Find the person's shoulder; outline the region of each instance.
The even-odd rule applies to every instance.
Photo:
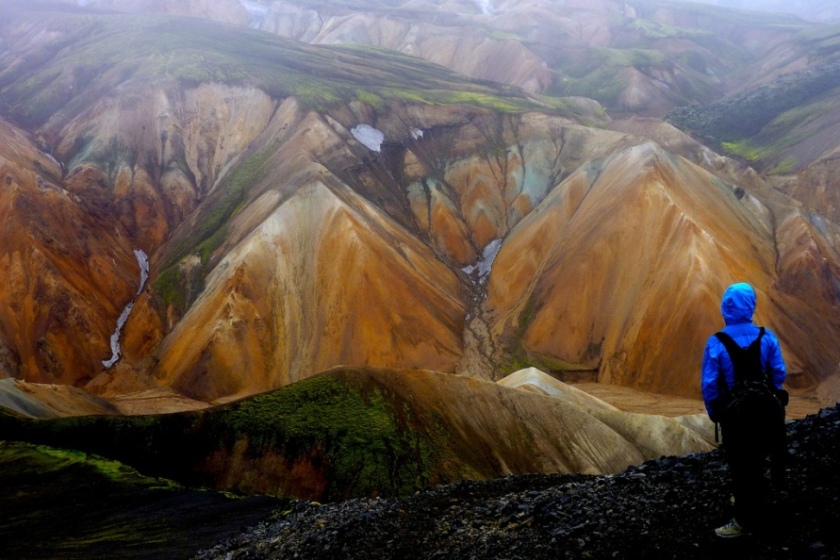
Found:
[[[747,322],[741,323],[727,325],[720,331],[728,335],[734,339],[744,339],[748,338],[753,339],[759,334],[760,328],[752,323]]]
[[[777,343],[778,343],[778,338],[774,332],[770,329],[766,327],[762,327],[764,330],[764,335],[766,339],[773,341]]]
[[[718,331],[715,333],[711,334],[708,338],[706,342],[706,350],[714,349],[715,348],[722,347],[722,343],[717,336],[718,333],[723,331]]]

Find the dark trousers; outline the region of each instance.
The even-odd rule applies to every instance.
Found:
[[[770,488],[765,476],[767,459],[766,455],[753,452],[753,450],[727,445],[724,438],[724,449],[731,477],[731,490],[734,497],[735,520],[744,527],[752,529],[762,526],[769,502]]]
[[[744,433],[735,426],[728,426],[725,422],[721,424],[723,436],[723,447],[731,478],[731,490],[735,500],[735,519],[743,528],[754,529],[764,527],[767,523],[772,493],[772,489],[767,476],[769,466],[774,486],[783,486],[786,448],[783,432],[765,438],[757,437],[755,432]]]

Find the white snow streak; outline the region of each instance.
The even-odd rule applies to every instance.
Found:
[[[493,15],[493,11],[491,3],[491,0],[477,0],[477,3],[483,14],[488,16]]]
[[[263,21],[268,14],[269,10],[269,6],[252,0],[239,0],[240,4],[244,7],[251,17],[250,27],[253,28],[259,29]]]
[[[140,269],[140,283],[135,295],[135,299],[126,305],[118,319],[115,330],[110,338],[110,346],[113,354],[109,360],[103,360],[102,363],[106,368],[110,368],[120,359],[121,355],[120,338],[122,330],[134,306],[137,297],[142,291],[148,279],[149,271],[149,262],[148,257],[143,250],[134,250]]]
[[[461,269],[470,276],[477,272],[479,282],[484,282],[491,272],[492,265],[502,245],[502,239],[496,239],[488,244],[484,249],[481,257],[475,265],[471,265]]]
[[[136,293],[139,296],[146,284],[149,274],[149,260],[144,251],[137,249],[134,252],[141,270],[140,284]]]

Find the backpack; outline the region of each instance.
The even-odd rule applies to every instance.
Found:
[[[721,371],[717,381],[722,400],[721,404],[722,412],[720,419],[726,440],[739,446],[747,446],[761,453],[769,453],[776,443],[780,434],[784,434],[784,405],[780,399],[770,377],[764,370],[761,360],[761,342],[766,330],[761,327],[757,338],[746,348],[741,348],[727,333],[719,332],[714,335],[724,346],[732,362],[734,371],[734,387],[728,388]]]

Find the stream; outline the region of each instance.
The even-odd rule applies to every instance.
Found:
[[[133,251],[140,267],[140,282],[134,298],[126,305],[118,319],[116,327],[110,338],[110,345],[112,352],[111,359],[101,361],[106,369],[111,367],[120,359],[121,355],[120,338],[122,330],[129,317],[137,298],[144,288],[149,276],[149,261],[148,257],[144,251],[137,249]]]

